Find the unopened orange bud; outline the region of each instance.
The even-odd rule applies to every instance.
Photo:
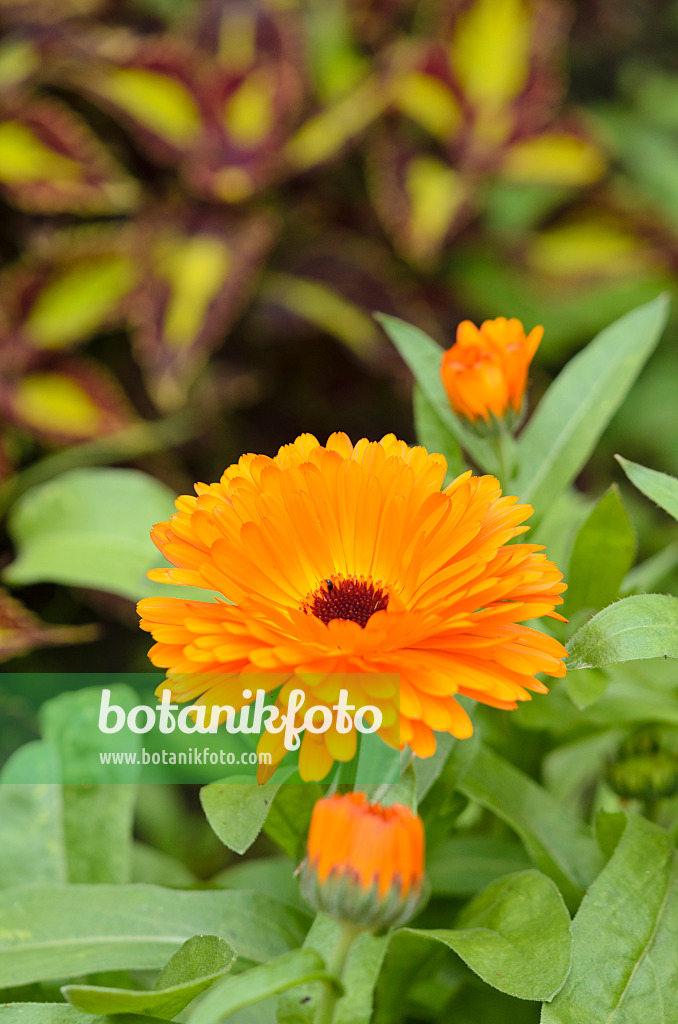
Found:
[[[493,417],[501,419],[507,416],[515,421],[521,413],[529,366],[543,336],[543,328],[539,326],[532,329],[527,336],[520,320],[500,317],[482,323],[479,329],[467,319],[458,325],[456,344],[444,352],[441,367],[441,377],[451,404],[455,412],[474,423],[481,419],[489,423]]]
[[[421,899],[424,885],[424,831],[421,819],[405,805],[384,806],[378,803],[370,804],[362,792],[323,798],[315,804],[309,833],[307,855],[301,870],[302,892],[312,905],[338,919],[362,927],[375,928],[402,923],[412,916]]]

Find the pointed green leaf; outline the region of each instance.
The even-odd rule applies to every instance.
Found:
[[[568,585],[563,612],[568,618],[581,609],[599,609],[610,603],[617,597],[624,578],[633,563],[636,546],[635,535],[617,488],[614,484],[600,500],[589,515],[578,532],[572,551],[567,578]]]
[[[384,314],[376,314],[377,319],[393,342],[412,372],[423,393],[444,426],[481,469],[494,470],[495,460],[490,445],[464,426],[452,409],[443,385],[440,372],[443,351],[437,343],[420,329],[395,317]]]
[[[664,294],[657,299],[630,312],[605,329],[582,351],[570,360],[546,393],[521,436],[518,446],[519,472],[515,489],[521,501],[531,502],[539,509],[546,509],[558,495],[576,476],[589,457],[603,431],[618,408],[659,340],[668,315],[669,301]]]
[[[226,979],[214,986],[188,1018],[190,1024],[218,1024],[236,1011],[271,996],[307,982],[323,980],[334,981],[326,971],[323,960],[318,953],[308,948],[291,952],[263,966],[254,968],[234,977]]]
[[[481,746],[476,756],[457,786],[465,795],[486,807],[503,820],[519,835],[535,865],[557,883],[568,905],[574,906],[597,873],[602,861],[591,831],[584,823],[570,817],[547,791],[488,748]]]
[[[233,783],[216,783],[203,787],[200,792],[200,800],[208,821],[218,837],[227,847],[239,854],[245,853],[259,835],[279,788],[278,784],[259,786],[251,783],[239,785],[234,779]]]
[[[678,657],[678,598],[669,595],[647,594],[627,597],[605,608],[582,626],[568,644],[569,655],[567,663],[569,671],[585,668],[597,668],[612,664],[639,659],[661,657]]]
[[[463,458],[457,441],[441,419],[437,411],[419,385],[415,384],[413,395],[413,406],[416,434],[418,443],[425,447],[429,453],[440,453],[446,458],[447,464],[446,482],[453,479],[464,471]]]
[[[673,1024],[678,1018],[678,961],[676,957],[676,939],[678,935],[678,868],[676,851],[669,835],[657,826],[640,817],[631,817],[610,860],[583,900],[572,926],[573,942],[572,970],[563,988],[551,1004],[543,1009],[542,1024],[659,1024]]]
[[[62,993],[77,1009],[93,1014],[139,1013],[166,1019],[171,1019],[231,968],[236,958],[236,953],[226,941],[215,936],[201,935],[192,937],[174,954],[159,976],[153,990],[143,991],[87,985],[68,985],[61,988]]]
[[[0,893],[0,988],[81,975],[97,971],[160,969],[186,940],[198,934],[215,935],[227,941],[243,957],[256,962],[267,961],[300,945],[309,919],[292,908],[255,892],[225,891],[177,891],[150,885],[100,885],[33,885]]]
[[[456,929],[406,929],[410,933],[444,944],[455,951],[484,981],[501,991],[522,999],[550,1001],[562,986],[570,968],[571,954],[570,917],[558,889],[551,879],[533,869],[506,876],[494,882],[471,902],[462,913]]]
[[[618,455],[616,457],[630,481],[645,495],[670,514],[673,518],[678,519],[678,479],[668,474],[656,471],[625,459]]]

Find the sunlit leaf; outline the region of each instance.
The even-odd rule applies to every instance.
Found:
[[[570,670],[582,668],[595,668],[638,659],[661,657],[678,657],[678,597],[658,594],[644,594],[625,598],[605,608],[591,619],[579,630],[568,644],[569,656],[567,664]]]
[[[617,597],[623,581],[634,560],[636,545],[635,535],[617,488],[613,485],[599,501],[580,528],[574,541],[567,578],[568,584],[563,612],[568,617],[580,609],[599,609],[610,603]]]
[[[591,184],[602,176],[606,168],[605,156],[601,150],[586,138],[561,131],[551,131],[515,143],[507,150],[502,166],[502,175],[512,181],[541,183],[562,186],[583,186]]]
[[[127,177],[81,119],[68,108],[54,100],[32,99],[17,106],[14,112],[5,111],[0,121],[0,186],[10,201],[31,212],[52,213],[67,211],[93,213],[123,211],[133,208],[137,201],[137,187],[133,180]]]
[[[104,368],[85,360],[68,359],[61,362],[58,370],[38,370],[26,374],[17,381],[7,397],[11,417],[24,428],[51,441],[61,443],[87,439],[107,434],[118,430],[133,418],[124,395],[117,382]]]
[[[656,471],[630,461],[618,455],[617,460],[632,483],[644,494],[676,519],[678,519],[678,479],[668,474]]]

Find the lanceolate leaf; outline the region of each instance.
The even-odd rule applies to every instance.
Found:
[[[629,390],[660,337],[668,314],[668,298],[660,296],[653,301],[632,311],[605,329],[581,352],[569,362],[551,386],[523,432],[518,445],[519,474],[515,487],[520,500],[532,503],[539,509],[545,509],[575,477],[593,450],[600,436]]]
[[[603,609],[580,629],[568,644],[569,656],[567,663],[569,669],[596,668],[631,660],[659,657],[678,657],[678,598],[669,595],[647,594],[627,597]]]
[[[263,966],[251,969],[235,977],[226,979],[215,986],[188,1018],[191,1024],[217,1024],[237,1011],[270,996],[312,981],[332,981],[331,976],[327,974],[324,963],[320,955],[309,949],[293,951]]]
[[[678,519],[678,479],[667,474],[653,470],[625,459],[619,455],[615,456],[629,479],[644,494],[676,519]]]
[[[564,986],[553,1002],[542,1010],[542,1024],[654,1024],[672,1024],[676,1019],[676,939],[678,933],[678,858],[671,837],[659,827],[640,817],[631,817],[612,857],[583,900],[572,926],[573,942],[572,970]]]
[[[201,803],[210,824],[223,843],[229,848],[240,854],[244,854],[257,837],[265,821],[279,787],[276,783],[260,786],[253,784],[240,784],[234,779],[225,783],[216,783],[203,787],[200,792]]]
[[[624,578],[633,563],[636,545],[635,535],[617,488],[613,485],[600,500],[581,527],[575,540],[567,576],[568,588],[565,597],[564,614],[569,617],[578,610],[587,608],[598,610],[611,602],[617,597]]]
[[[440,375],[440,369],[443,351],[437,343],[417,327],[395,317],[383,314],[376,314],[378,320],[411,370],[422,391],[442,422],[461,446],[482,469],[494,466],[494,460],[488,443],[478,438],[469,430],[464,427],[450,406]]]
[[[518,833],[536,866],[551,877],[558,885],[569,906],[575,905],[600,868],[601,858],[591,831],[586,825],[564,813],[560,804],[541,787],[506,761],[485,747],[481,747],[457,787],[466,795],[489,809]]]
[[[0,987],[19,986],[42,980],[72,977],[99,971],[160,969],[185,941],[197,934],[215,935],[231,944],[241,957],[263,963],[301,945],[307,919],[297,911],[270,898],[251,892],[227,891],[176,891],[150,885],[82,885],[64,886],[36,885],[10,890],[0,896],[0,918],[4,924],[0,936]]]
[[[456,952],[483,980],[504,992],[519,998],[534,1000],[551,1000],[562,986],[570,967],[571,951],[570,918],[562,897],[552,881],[535,869],[503,877],[492,883],[465,908],[455,929],[407,929],[413,934],[445,944]]]
[[[139,1013],[167,1019],[171,1019],[199,995],[211,986],[231,968],[236,958],[235,951],[226,941],[215,936],[201,935],[190,938],[174,955],[160,974],[153,989],[144,991],[86,985],[70,985],[62,987],[61,992],[76,1008],[92,1014],[103,1015],[118,1013]]]
[[[415,425],[418,442],[426,448],[429,453],[436,452],[444,455],[447,461],[446,483],[458,476],[464,469],[463,459],[457,442],[449,429],[445,426],[438,413],[418,384],[414,388],[413,398]]]

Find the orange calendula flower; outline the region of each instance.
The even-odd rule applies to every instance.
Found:
[[[249,454],[227,469],[218,484],[196,484],[197,495],[178,498],[176,515],[151,531],[156,545],[176,568],[151,571],[151,579],[217,591],[230,602],[151,598],[140,601],[141,625],[158,641],[149,653],[152,663],[167,670],[173,700],[240,707],[252,701],[243,697],[240,673],[257,672],[257,686],[272,672],[271,692],[287,679],[275,699],[284,711],[292,688],[303,688],[309,705],[334,705],[349,673],[351,705],[377,705],[384,716],[379,732],[385,743],[428,757],[436,750],[434,731],[446,731],[461,739],[472,734],[471,720],[454,695],[462,694],[506,710],[529,698],[528,690],[547,691],[534,674],[564,675],[565,647],[549,636],[522,623],[542,615],[556,615],[564,586],[560,572],[537,545],[508,543],[524,531],[533,508],[503,494],[495,477],[463,474],[441,491],[446,471],[446,459],[387,435],[378,442],[352,442],[342,433],[332,435],[324,446],[308,433],[281,449],[275,458]],[[339,732],[335,722],[326,733],[303,732],[298,769],[305,779],[324,779],[335,761],[350,761],[356,750],[356,731]],[[265,732],[258,749],[272,754],[271,774],[286,752],[282,733]]]
[[[378,803],[370,804],[363,793],[355,792],[343,796],[335,795],[319,800],[314,807],[309,833],[306,858],[301,867],[301,889],[310,904],[338,919],[360,926],[374,928],[402,923],[412,915],[422,897],[424,884],[424,831],[421,819],[405,805],[382,806]]]
[[[500,317],[482,323],[479,329],[467,319],[458,325],[456,343],[442,356],[441,376],[451,404],[455,412],[473,422],[480,420],[490,423],[492,415],[499,420],[509,414],[516,418],[520,415],[527,383],[528,368],[543,337],[543,328],[537,325],[527,336],[520,320]]]

